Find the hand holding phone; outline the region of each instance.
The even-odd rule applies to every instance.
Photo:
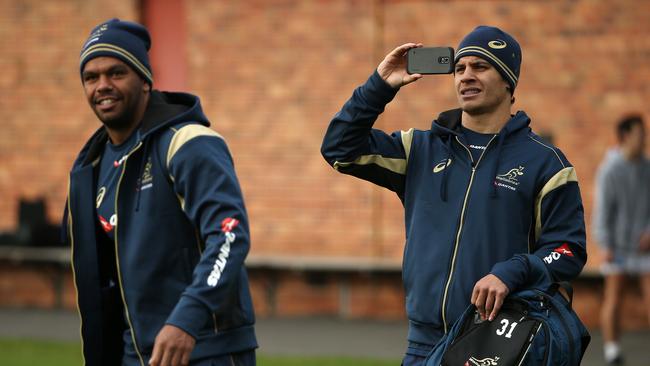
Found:
[[[409,49],[407,55],[407,74],[449,74],[453,72],[454,61],[454,49],[450,47],[421,47]]]
[[[423,76],[418,74],[412,75],[408,74],[406,70],[406,56],[409,49],[422,47],[422,44],[418,43],[407,43],[393,49],[382,61],[377,68],[377,72],[384,81],[393,88],[399,88],[415,81]]]

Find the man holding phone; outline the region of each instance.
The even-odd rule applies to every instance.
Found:
[[[474,304],[483,318],[493,320],[508,293],[534,285],[542,280],[567,281],[576,277],[586,262],[585,235],[583,209],[575,170],[561,152],[534,134],[529,127],[530,119],[524,112],[511,113],[521,62],[521,50],[517,41],[510,35],[495,27],[479,26],[463,39],[454,58],[453,77],[459,108],[441,113],[426,131],[412,129],[387,134],[372,127],[379,115],[402,87],[420,79],[422,74],[408,74],[406,53],[412,49],[421,48],[422,44],[410,43],[399,46],[387,55],[366,83],[354,91],[353,95],[331,121],[323,141],[322,155],[337,171],[364,179],[394,191],[405,207],[406,241],[403,263],[407,315],[409,319],[408,346],[402,365],[421,365],[432,346],[442,337],[470,303]]]

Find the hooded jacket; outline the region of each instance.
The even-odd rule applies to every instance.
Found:
[[[137,136],[138,140],[123,162],[115,199],[115,211],[118,217],[113,242],[98,230],[95,206],[97,168],[108,137],[103,127],[94,134],[81,151],[71,170],[66,215],[68,239],[72,248],[72,262],[80,317],[85,365],[111,364],[110,359],[120,360],[123,347],[122,333],[142,365],[148,363],[156,335],[165,324],[177,326],[196,338],[196,344],[191,356],[192,360],[257,348],[254,330],[254,316],[244,261],[249,249],[249,227],[243,200],[229,151],[222,137],[209,128],[209,122],[202,112],[199,99],[189,94],[153,91]],[[115,272],[117,281],[114,292],[103,281],[110,271]]]
[[[473,287],[478,280],[491,272],[505,283],[511,292],[540,283],[571,280],[578,275],[586,261],[584,214],[575,170],[561,152],[536,136],[529,127],[530,120],[524,112],[516,113],[488,144],[480,159],[474,161],[460,131],[461,110],[450,110],[439,115],[428,131],[413,130],[399,131],[389,135],[372,127],[377,117],[397,93],[375,72],[363,86],[359,87],[332,120],[325,135],[321,151],[327,162],[340,172],[364,179],[394,191],[402,202],[405,210],[406,242],[403,261],[403,279],[406,295],[406,309],[409,320],[409,341],[432,346],[446,332],[469,304]]]

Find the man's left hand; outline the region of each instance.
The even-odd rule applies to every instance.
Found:
[[[149,365],[154,366],[185,366],[189,365],[190,356],[195,344],[195,339],[189,334],[177,327],[170,325],[165,325],[156,336],[151,359],[149,361]]]
[[[505,298],[509,292],[508,288],[499,278],[492,274],[488,274],[477,282],[474,287],[472,294],[471,303],[476,306],[482,319],[492,321],[498,313],[503,303]]]

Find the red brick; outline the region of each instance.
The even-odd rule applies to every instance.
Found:
[[[199,95],[215,130],[225,135],[233,154],[251,218],[252,254],[385,257],[399,260],[404,246],[403,210],[395,194],[334,172],[320,157],[319,147],[328,122],[356,87],[365,80],[388,50],[405,41],[454,46],[477,24],[495,24],[512,33],[522,44],[524,60],[514,108],[526,110],[532,118],[534,131],[550,133],[578,171],[587,218],[591,218],[594,172],[608,147],[614,143],[612,129],[620,116],[633,110],[650,119],[650,69],[646,68],[650,49],[650,2],[641,0],[520,2],[506,1],[303,1],[295,0],[224,2],[201,0],[186,0],[188,91]],[[77,151],[93,130],[100,126],[84,100],[77,67],[80,46],[93,26],[112,16],[138,21],[138,0],[96,1],[66,0],[53,3],[31,0],[0,2],[0,68],[0,117],[3,123],[0,145],[0,232],[15,229],[16,211],[18,198],[45,196],[51,221],[58,221],[67,190],[67,172]],[[426,129],[439,111],[456,107],[451,76],[431,76],[403,89],[375,125],[387,131],[411,128]],[[598,267],[599,256],[587,221],[590,270]]]

